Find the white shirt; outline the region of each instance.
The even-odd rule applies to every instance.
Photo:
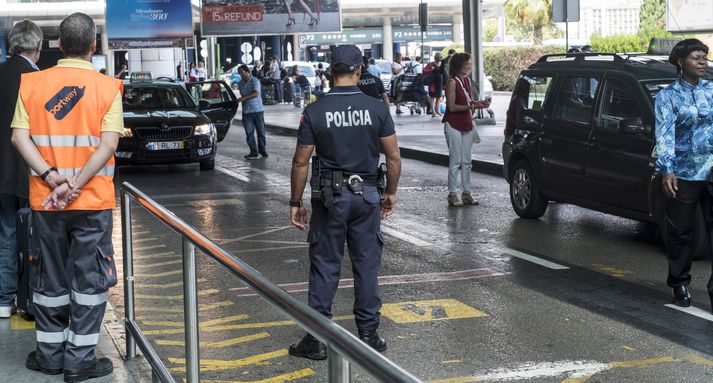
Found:
[[[395,76],[396,75],[399,75],[403,73],[403,65],[397,62],[393,62],[391,65],[392,70],[392,74],[395,70],[396,72]]]

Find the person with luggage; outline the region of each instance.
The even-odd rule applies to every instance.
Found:
[[[39,58],[43,39],[43,34],[40,28],[30,20],[23,20],[14,25],[8,37],[10,57],[6,62],[0,64],[0,92],[3,96],[0,106],[0,318],[8,318],[15,312],[15,300],[18,287],[18,251],[16,217],[18,210],[28,206],[28,184],[27,165],[11,143],[12,130],[10,126],[13,118],[22,73],[38,71],[36,64]]]
[[[23,74],[12,124],[13,130],[12,142],[30,167],[29,196],[33,225],[32,250],[32,288],[36,322],[36,350],[28,354],[25,365],[28,369],[51,375],[64,373],[64,382],[78,382],[111,374],[114,366],[108,358],[96,358],[95,348],[98,343],[108,295],[108,289],[118,283],[112,241],[112,210],[116,205],[113,178],[115,166],[114,154],[124,128],[122,105],[123,82],[96,72],[91,62],[96,46],[96,27],[91,17],[82,13],[75,13],[62,20],[59,29],[59,46],[65,57],[54,67],[43,71]]]

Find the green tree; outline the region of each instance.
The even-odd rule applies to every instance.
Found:
[[[666,0],[643,0],[640,7],[640,29],[654,29],[661,30],[665,29],[666,4]]]
[[[552,25],[552,0],[507,0],[505,6],[506,16],[517,21],[522,25],[532,25],[534,42],[537,45],[541,44],[543,39],[543,28]]]

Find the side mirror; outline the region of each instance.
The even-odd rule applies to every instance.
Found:
[[[640,118],[627,118],[629,119],[624,119],[619,122],[619,129],[622,134],[633,135],[643,135],[647,133],[647,129],[643,124]]]
[[[210,107],[210,102],[205,100],[200,100],[199,103],[199,109],[206,109]]]

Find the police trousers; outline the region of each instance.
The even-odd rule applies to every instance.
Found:
[[[93,350],[98,343],[108,295],[108,289],[118,282],[113,256],[112,235],[112,210],[95,211],[63,211],[57,212],[33,211],[33,231],[31,257],[31,285],[36,312],[37,362],[44,368],[77,372],[94,366],[97,360]]]
[[[366,331],[375,330],[379,327],[381,302],[378,286],[378,277],[383,249],[383,239],[380,229],[380,198],[376,187],[364,185],[362,195],[355,194],[346,186],[342,187],[341,193],[334,196],[332,207],[328,212],[318,200],[312,199],[312,212],[308,236],[310,264],[308,302],[309,306],[329,318],[332,318],[332,303],[339,284],[342,259],[344,254],[344,244],[346,240],[353,271],[355,300],[353,308],[357,329]],[[332,188],[323,188],[323,193],[332,193]]]

